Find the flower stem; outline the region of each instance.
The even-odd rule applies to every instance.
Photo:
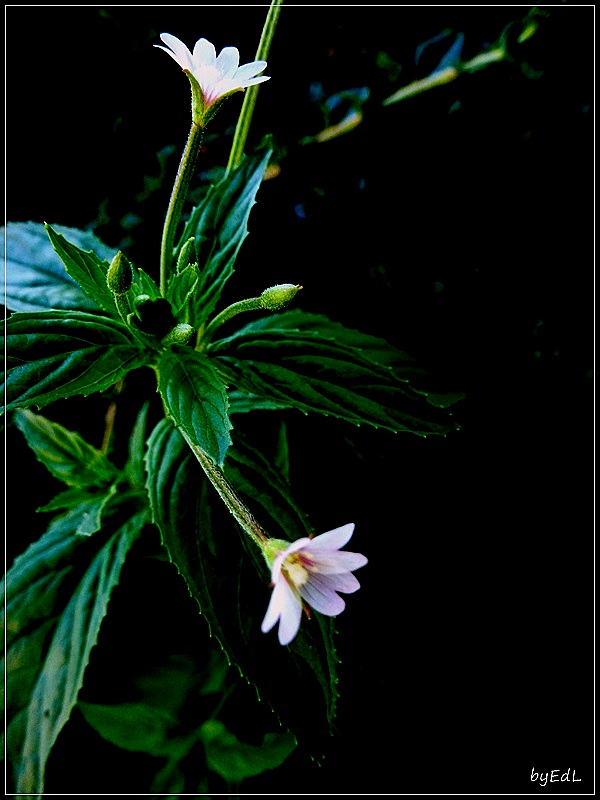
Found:
[[[235,302],[223,310],[216,316],[212,320],[203,333],[202,338],[202,349],[208,344],[216,329],[237,314],[245,311],[261,309],[262,305],[260,296]]]
[[[248,87],[245,91],[245,95],[235,132],[232,146],[227,167],[227,173],[235,168],[241,160],[257,98],[259,84]],[[267,60],[283,0],[273,0],[269,8],[256,55],[255,60]]]
[[[167,282],[173,259],[173,250],[176,232],[180,221],[183,208],[201,144],[204,128],[193,122],[181,160],[171,195],[162,235],[160,273],[160,288],[162,296],[166,295]]]
[[[178,428],[187,442],[207,476],[231,513],[243,529],[263,551],[263,544],[269,540],[268,536],[260,526],[246,506],[229,483],[222,471],[203,449],[198,446],[186,433],[183,428]]]

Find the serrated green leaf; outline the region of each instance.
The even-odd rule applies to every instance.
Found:
[[[134,514],[116,530],[91,539],[76,536],[70,521],[61,520],[50,527],[47,532],[22,555],[17,558],[5,577],[6,603],[2,616],[2,625],[6,624],[6,674],[9,752],[14,755],[14,769],[16,793],[42,794],[44,786],[44,775],[47,758],[77,699],[91,651],[96,641],[112,590],[117,583],[126,554],[148,520],[144,509]]]
[[[320,619],[313,625],[302,628],[289,648],[273,648],[260,632],[260,621],[267,607],[269,574],[266,564],[256,549],[247,552],[240,541],[231,537],[231,530],[213,531],[213,517],[219,510],[212,507],[220,502],[179,432],[165,419],[153,431],[148,442],[147,462],[148,490],[153,516],[170,559],[182,577],[226,655],[272,704],[277,712],[288,720],[289,727],[299,736],[299,729],[310,728],[308,736],[313,738],[315,726],[323,725],[319,714],[307,720],[300,689],[290,695],[287,688],[291,680],[304,689],[315,679],[314,691],[321,685],[326,718],[330,725],[334,717],[337,694],[336,655],[332,640],[334,624],[332,619]],[[242,497],[245,491],[258,507],[268,508],[275,516],[278,504],[291,517],[297,515],[293,530],[303,529],[303,521],[288,496],[271,502],[261,491],[256,491],[247,477],[232,486]],[[263,464],[253,470],[266,482],[271,475]],[[286,677],[285,685],[274,686],[273,673]],[[251,591],[238,598],[240,587],[252,581]],[[290,657],[290,653],[297,653],[310,669]],[[245,461],[258,461],[256,454],[250,452]],[[237,471],[233,470],[227,474],[235,481]]]
[[[291,733],[270,733],[266,734],[261,745],[256,746],[243,743],[218,720],[209,720],[202,725],[200,735],[205,747],[207,762],[210,769],[216,772],[228,782],[238,783],[247,778],[260,774],[266,770],[273,769],[280,766],[296,747],[296,738]]]
[[[140,268],[132,267],[133,275],[133,281],[130,293],[130,298],[132,301],[139,294],[144,294],[149,296],[151,300],[155,300],[161,297],[160,290],[153,278]]]
[[[236,413],[248,413],[252,411],[269,410],[281,410],[293,407],[286,403],[267,399],[251,393],[243,392],[234,390],[228,393],[229,401],[229,411],[230,415]]]
[[[63,494],[61,506],[51,502],[39,511],[57,510],[61,507],[67,509],[63,523],[64,525],[68,519],[75,533],[82,536],[90,536],[101,529],[103,516],[110,502],[117,490],[116,483],[104,491],[92,493],[88,491],[83,494],[83,490],[78,490],[82,493],[76,505],[64,506],[65,498]]]
[[[211,188],[201,202],[192,212],[186,224],[179,243],[178,250],[192,237],[195,241],[200,277],[195,292],[193,315],[189,321],[193,327],[199,328],[214,310],[227,281],[234,271],[234,263],[242,243],[248,234],[247,223],[271,153],[271,149],[262,149],[251,157],[245,156],[237,167]]]
[[[246,437],[237,431],[233,445],[229,451],[224,470],[226,477],[252,506],[268,514],[270,519],[266,526],[273,537],[292,540],[313,533],[307,517],[295,501],[289,485],[282,477],[282,473],[271,464],[262,453],[252,446]]]
[[[86,395],[107,389],[131,370],[150,363],[153,357],[152,351],[142,349],[126,326],[115,320],[91,314],[56,310],[36,313],[15,313],[6,322],[7,378],[2,391],[2,402],[6,401],[6,410],[36,406],[40,408],[55,400],[81,394]]]
[[[78,433],[71,431],[41,415],[22,409],[15,412],[15,421],[36,457],[49,471],[56,478],[69,486],[82,488],[89,487],[104,487],[113,482],[120,473],[117,469],[107,458],[105,454],[88,444]]]
[[[68,309],[92,312],[99,311],[99,306],[68,273],[53,247],[43,224],[34,222],[9,222],[0,229],[0,236],[6,252],[5,271],[6,289],[5,306],[12,311],[30,312],[54,309]],[[114,249],[107,247],[92,232],[55,225],[52,229],[80,248],[94,251],[101,259],[110,261],[115,253]]]
[[[142,407],[136,419],[129,441],[129,451],[128,460],[123,473],[128,477],[129,481],[132,486],[141,488],[145,486],[145,470],[144,453],[146,437],[146,427],[149,404],[147,401]]]
[[[173,312],[178,321],[185,321],[186,313],[200,279],[200,272],[196,264],[190,264],[184,268],[181,272],[173,274],[168,283],[167,292],[167,298],[171,303],[173,307]]]
[[[46,223],[45,227],[53,247],[68,272],[84,291],[100,308],[114,316],[118,316],[114,298],[107,285],[107,275],[110,262],[99,257],[93,250],[85,251],[78,247]]]
[[[225,384],[212,363],[205,355],[189,349],[181,349],[165,352],[157,366],[159,390],[167,413],[175,425],[183,430],[186,436],[208,454],[217,464],[222,465],[231,442],[230,433],[231,425],[228,414],[228,402]]]
[[[197,522],[198,500],[206,491],[206,482],[203,473],[182,436],[169,420],[164,419],[153,430],[148,440],[146,458],[147,487],[153,521],[160,530],[162,539],[171,560],[185,579],[191,594],[198,602],[210,625],[218,627],[216,616],[211,613],[212,599],[203,589],[202,576],[202,565],[199,560]]]
[[[448,423],[447,417],[434,411],[411,382],[419,377],[420,372],[401,351],[397,351],[382,340],[348,329],[321,316],[292,311],[266,317],[251,323],[227,338],[212,343],[208,351],[217,361],[227,381],[243,392],[254,393],[265,399],[297,408],[306,413],[315,412],[334,416],[359,425],[364,423],[396,432],[407,431],[420,435],[437,434],[444,435],[458,426]]]
[[[78,506],[83,502],[89,501],[89,491],[84,489],[76,488],[68,489],[56,495],[47,503],[35,510],[42,512],[47,512],[74,508]]]
[[[63,515],[55,519],[51,525],[59,524],[62,528],[66,527],[81,536],[89,536],[101,529],[103,517],[113,510],[112,503],[117,491],[117,485],[113,484],[108,489],[91,492],[86,489],[76,488],[60,493],[43,506],[36,510],[40,512],[63,511]],[[124,497],[121,493],[118,498],[120,503]]]

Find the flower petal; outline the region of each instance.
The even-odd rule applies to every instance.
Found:
[[[349,551],[334,551],[330,553],[326,551],[319,550],[315,553],[311,554],[315,572],[326,575],[331,575],[346,572],[350,572],[363,566],[368,563],[368,559],[362,554]]]
[[[154,45],[169,54],[180,65],[182,69],[187,69],[191,70],[193,67],[192,55],[186,45],[176,37],[167,33],[161,33],[159,38],[168,46]]]
[[[308,549],[312,543],[313,539],[312,541],[309,537],[302,537],[290,543],[289,545],[281,555],[282,555],[285,560],[289,555],[298,551],[306,548]]]
[[[344,573],[329,575],[326,577],[327,584],[332,590],[347,593],[352,593],[356,591],[360,588],[360,584],[356,577],[349,572]]]
[[[223,77],[230,79],[236,77],[236,72],[239,65],[239,52],[237,48],[233,47],[224,47],[221,51],[216,60],[216,66]]]
[[[236,78],[242,81],[252,78],[257,75],[265,69],[267,65],[267,61],[254,61],[247,64],[243,65],[237,69]],[[264,80],[268,79],[265,75]]]
[[[270,80],[270,77],[264,76],[260,76],[258,77],[252,78],[245,80],[240,84],[241,88],[245,88],[254,85],[265,82],[265,81]]]
[[[302,611],[302,604],[299,598],[293,591],[284,578],[279,584],[283,587],[280,592],[283,599],[278,633],[279,641],[282,645],[287,645],[295,636],[299,629]]]
[[[344,610],[345,606],[344,600],[336,594],[334,590],[326,583],[326,579],[319,579],[312,576],[309,580],[298,589],[299,593],[308,603],[315,610],[328,616],[336,616]]]
[[[355,527],[354,523],[350,523],[330,531],[322,534],[311,540],[310,550],[337,550],[344,546],[351,538]]]
[[[281,615],[286,598],[285,591],[282,581],[278,581],[274,586],[271,595],[269,605],[261,626],[262,632],[267,632],[274,626]]]
[[[216,51],[214,45],[205,38],[201,38],[195,43],[193,54],[193,61],[196,68],[200,69],[204,66],[209,66],[214,67],[216,62]]]

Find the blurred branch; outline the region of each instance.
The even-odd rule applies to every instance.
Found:
[[[442,59],[442,64],[428,76],[422,79],[416,80],[400,89],[382,101],[382,106],[388,106],[417,95],[441,85],[449,83],[464,73],[471,73],[484,68],[494,63],[498,63],[504,60],[513,60],[507,46],[507,35],[509,30],[516,23],[511,23],[502,33],[497,41],[491,49],[483,51],[468,61],[462,62],[458,53],[453,60],[452,65],[447,65],[446,59]],[[515,41],[519,44],[523,43],[533,36],[539,26],[534,17],[543,12],[534,7],[522,21],[523,29]]]

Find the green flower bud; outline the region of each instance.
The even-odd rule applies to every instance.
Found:
[[[124,295],[129,291],[133,281],[133,275],[131,265],[125,255],[119,250],[111,262],[107,275],[107,284],[109,289],[115,296]]]
[[[269,310],[277,310],[285,307],[295,296],[302,286],[290,284],[281,284],[269,288],[263,291],[260,297],[260,307]]]
[[[194,332],[194,328],[190,325],[186,323],[178,323],[161,341],[162,345],[167,346],[175,344],[178,345],[186,345]]]
[[[136,311],[136,313],[151,299],[149,295],[145,294],[140,294],[134,298],[133,304]]]
[[[195,247],[195,241],[194,237],[190,237],[183,245],[177,260],[176,271],[178,273],[182,272],[187,267],[191,264],[196,263],[197,259]]]

